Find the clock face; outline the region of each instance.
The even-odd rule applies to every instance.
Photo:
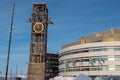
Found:
[[[41,33],[44,29],[44,25],[41,23],[40,22],[36,23],[33,27],[33,30],[37,33]]]

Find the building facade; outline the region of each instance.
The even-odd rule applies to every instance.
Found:
[[[101,33],[93,34],[89,36],[83,37],[79,40],[75,42],[65,45],[64,45],[59,53],[59,75],[62,76],[76,76],[80,74],[84,74],[90,76],[90,77],[107,76],[112,76],[116,75],[120,76],[120,29],[116,28],[113,28],[113,29],[102,32]]]
[[[59,64],[58,59],[58,54],[48,53],[46,55],[46,80],[50,80],[48,79],[53,78],[56,76],[58,76],[58,68]]]

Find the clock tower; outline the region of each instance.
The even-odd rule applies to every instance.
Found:
[[[30,18],[30,22],[32,23],[31,34],[30,49],[30,54],[29,58],[28,69],[27,80],[47,80],[45,79],[46,69],[46,59],[47,43],[47,34],[48,18],[48,10],[46,6],[46,4],[40,3],[34,3],[33,5],[32,18]]]

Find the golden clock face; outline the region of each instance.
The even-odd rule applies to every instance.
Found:
[[[44,29],[44,25],[42,23],[38,22],[33,26],[33,28],[34,32],[39,33],[41,33]]]

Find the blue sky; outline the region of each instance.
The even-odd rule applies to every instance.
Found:
[[[16,66],[20,66],[18,68],[18,72],[21,73],[26,74],[27,72],[27,63],[29,60],[29,47],[30,41],[31,23],[26,22],[29,20],[27,19],[31,17],[32,9],[32,4],[35,2],[43,2],[47,3],[47,5],[49,12],[49,17],[53,17],[52,18],[54,21],[54,25],[49,25],[48,28],[48,52],[56,53],[60,51],[62,45],[67,44],[71,42],[77,41],[80,37],[89,35],[95,33],[99,32],[113,28],[120,28],[120,0],[2,0],[0,3],[0,69],[3,75],[5,72],[6,60],[8,48],[9,33],[9,29],[11,21],[11,15],[10,13],[12,9],[12,5],[14,1],[16,3],[14,19],[14,26],[12,40],[11,49],[10,60],[10,64],[9,69],[10,71],[12,67],[13,73],[15,73],[16,67]]]

